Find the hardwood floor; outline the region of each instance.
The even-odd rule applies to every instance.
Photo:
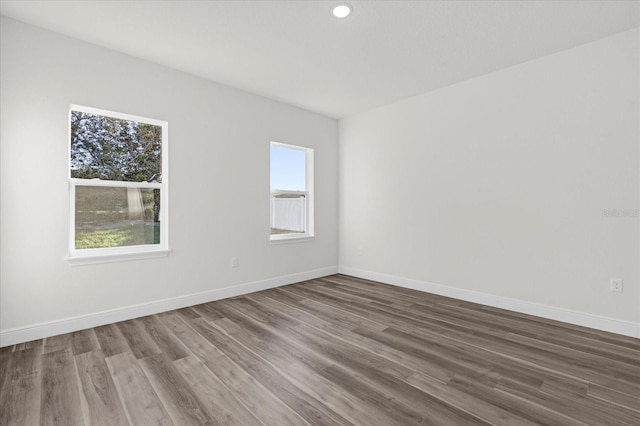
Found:
[[[640,425],[640,340],[341,275],[333,276],[0,349],[0,425],[154,425],[453,425]]]

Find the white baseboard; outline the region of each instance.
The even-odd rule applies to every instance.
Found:
[[[340,266],[338,271],[342,274],[435,294],[490,306],[568,323],[637,338],[640,338],[640,323],[612,318],[561,308],[469,290],[375,272],[344,266]]]
[[[186,307],[250,293],[335,274],[339,271],[336,266],[262,280],[203,292],[106,311],[17,328],[0,331],[0,347],[12,345],[85,329]]]
[[[209,291],[106,311],[28,326],[0,331],[0,347],[12,345],[135,318],[259,291],[339,273],[421,291],[504,309],[633,337],[640,338],[640,323],[622,320],[499,296],[406,278],[348,267],[347,266],[325,268],[267,279]]]

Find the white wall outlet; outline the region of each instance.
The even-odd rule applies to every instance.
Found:
[[[623,292],[623,280],[619,278],[611,278],[610,281],[610,291],[615,292]]]
[[[237,257],[232,257],[231,260],[231,267],[234,268],[238,268],[239,266],[239,258]]]

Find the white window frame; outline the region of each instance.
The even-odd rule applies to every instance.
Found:
[[[69,192],[69,254],[66,260],[73,265],[91,264],[154,258],[167,256],[170,252],[169,246],[168,205],[168,122],[160,120],[94,108],[78,105],[70,105],[68,123],[69,127],[68,166]],[[134,182],[92,179],[80,179],[71,177],[71,158],[70,154],[72,141],[71,128],[71,115],[73,111],[77,111],[124,120],[154,125],[162,127],[162,153],[161,158],[162,178],[160,183],[152,182]],[[75,194],[77,186],[152,189],[160,189],[160,209],[159,213],[160,225],[160,244],[154,244],[82,249],[75,249]]]
[[[311,240],[315,237],[314,224],[314,150],[311,148],[271,141],[269,145],[269,150],[272,146],[276,146],[303,151],[305,154],[305,191],[270,190],[270,224],[269,233],[273,219],[272,199],[277,195],[288,194],[299,194],[305,196],[305,213],[304,217],[305,225],[305,232],[285,234],[270,234],[270,241],[273,243],[280,243],[304,241]],[[269,169],[271,174],[271,165]]]

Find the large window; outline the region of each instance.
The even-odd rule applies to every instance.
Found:
[[[284,240],[289,240],[312,237],[314,233],[313,220],[313,150],[308,148],[271,142],[270,153],[270,177],[271,197],[270,207],[271,241]]]
[[[70,112],[70,164],[69,171],[70,193],[70,236],[69,261],[73,263],[94,263],[110,261],[162,256],[168,254],[167,159],[167,122],[72,105]]]

